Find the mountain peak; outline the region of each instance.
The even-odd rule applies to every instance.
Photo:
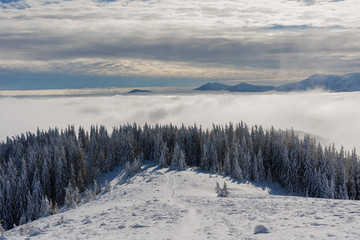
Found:
[[[128,92],[128,93],[132,94],[133,93],[149,93],[152,91],[140,89],[134,89]]]
[[[201,86],[201,87],[194,89],[194,90],[211,91],[230,90],[229,89],[231,86],[226,85],[221,83],[215,82],[213,83],[206,83],[206,84]]]
[[[271,86],[267,86],[253,85],[248,83],[242,82],[234,86],[231,86],[220,83],[215,82],[213,83],[208,83],[198,88],[197,88],[193,90],[211,91],[219,91],[224,90],[232,92],[261,92],[270,91],[274,89],[275,88]]]

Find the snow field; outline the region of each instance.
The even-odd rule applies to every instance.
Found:
[[[227,177],[212,175],[206,172],[190,169],[186,171],[178,171],[158,168],[154,163],[147,162],[141,171],[130,179],[125,176],[125,170],[121,168],[103,176],[99,182],[110,181],[113,188],[111,192],[98,196],[90,202],[48,217],[39,219],[6,232],[7,239],[184,239],[188,240],[193,239],[360,239],[360,201],[320,199],[281,195],[281,190],[269,190],[276,188],[272,185],[253,185],[249,183],[240,183]],[[223,198],[217,197],[215,190],[216,180],[221,186],[225,180],[229,190],[229,197]],[[257,225],[263,225],[268,229],[268,233],[253,234]]]

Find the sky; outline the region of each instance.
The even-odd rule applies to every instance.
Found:
[[[360,60],[360,1],[356,0],[212,0],[116,0],[112,1],[90,0],[1,0],[0,4],[0,90],[29,89],[104,87],[136,87],[169,86],[194,87],[213,81],[236,84],[242,81],[257,84],[267,83],[274,85],[302,80],[314,73],[340,74],[354,72],[359,72]]]

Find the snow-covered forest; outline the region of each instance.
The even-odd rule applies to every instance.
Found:
[[[93,181],[94,177],[102,173],[112,171],[114,167],[125,164],[129,172],[138,171],[142,161],[147,160],[157,161],[160,167],[167,167],[182,170],[189,166],[195,166],[207,171],[225,174],[239,180],[248,180],[256,182],[277,182],[290,193],[296,193],[312,197],[346,199],[360,199],[360,167],[355,149],[350,152],[343,149],[337,150],[334,145],[324,147],[317,143],[313,137],[307,136],[300,138],[291,130],[282,131],[273,129],[265,130],[260,126],[249,127],[242,122],[237,124],[214,125],[212,129],[203,129],[195,125],[191,127],[169,125],[139,126],[135,124],[116,127],[110,132],[104,127],[91,127],[89,132],[80,127],[77,131],[73,125],[64,130],[54,129],[39,131],[35,134],[29,133],[10,138],[0,144],[0,217],[6,230],[37,218],[56,212],[57,205],[62,205],[67,201],[65,198],[69,190],[80,193],[85,191],[87,185]]]

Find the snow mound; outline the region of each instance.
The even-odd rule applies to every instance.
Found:
[[[265,234],[269,233],[269,231],[265,226],[261,225],[256,225],[258,226],[255,226],[254,230],[254,234]]]

